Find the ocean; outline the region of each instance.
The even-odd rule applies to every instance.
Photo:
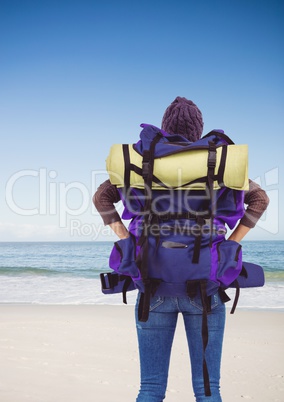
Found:
[[[105,295],[101,293],[99,276],[100,272],[108,272],[108,258],[113,245],[113,242],[1,242],[0,247],[0,303],[56,304],[123,304],[121,295]],[[243,241],[243,260],[256,263],[264,267],[266,281],[265,286],[261,288],[241,289],[241,293],[238,308],[275,309],[284,309],[284,241]],[[128,304],[134,304],[137,292],[133,291],[128,293]],[[229,288],[228,293],[230,297],[234,298],[234,290]],[[227,303],[229,307],[232,302]]]

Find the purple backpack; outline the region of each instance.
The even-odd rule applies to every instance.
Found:
[[[129,229],[131,237],[115,242],[109,261],[113,273],[101,273],[102,291],[107,294],[121,292],[126,303],[126,291],[138,288],[142,293],[140,308],[140,319],[146,321],[148,316],[150,297],[154,295],[165,296],[192,296],[200,291],[209,296],[219,291],[224,300],[229,300],[223,291],[229,287],[237,287],[235,302],[231,312],[235,310],[239,293],[239,287],[248,287],[263,286],[264,280],[263,269],[257,265],[242,261],[242,246],[234,241],[225,240],[226,225],[232,230],[244,213],[244,192],[224,186],[224,173],[226,164],[227,146],[235,143],[221,131],[213,131],[194,143],[178,135],[170,135],[154,126],[143,124],[140,139],[135,145],[122,144],[125,167],[124,168],[123,187],[118,188],[124,207],[122,218],[130,221]],[[187,157],[197,150],[204,150],[208,152],[206,175],[199,177],[190,183],[185,183],[186,189],[170,187],[160,181],[154,174],[155,160],[172,155],[181,155],[187,152]],[[129,147],[133,147],[136,152],[142,156],[142,166],[133,165],[129,155]],[[130,178],[131,170],[140,175],[145,188],[137,188],[132,185]],[[219,147],[222,151],[217,173],[216,172],[216,152]],[[200,190],[190,187],[202,183],[205,189]],[[162,188],[158,189],[152,185],[158,183]],[[218,184],[218,190],[214,186],[214,182]]]

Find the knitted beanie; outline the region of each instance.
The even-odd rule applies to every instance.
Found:
[[[187,99],[183,97],[177,97],[168,107],[165,112],[162,121],[162,129],[170,134],[179,134],[183,136],[192,142],[196,141],[201,137],[203,129],[203,120],[201,111],[198,108],[192,101]]]

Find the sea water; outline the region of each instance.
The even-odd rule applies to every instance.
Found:
[[[121,294],[108,296],[101,293],[99,273],[109,271],[108,262],[109,255],[113,246],[113,242],[2,242],[0,246],[0,303],[65,304],[122,304]],[[266,281],[265,286],[261,288],[241,289],[241,293],[238,306],[242,308],[255,308],[284,309],[284,241],[243,241],[243,260],[261,265],[264,269]],[[134,304],[137,292],[133,291],[128,293],[128,304]],[[235,290],[229,289],[228,294],[233,299]]]

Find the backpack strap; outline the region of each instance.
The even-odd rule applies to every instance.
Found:
[[[237,306],[240,294],[240,286],[238,281],[236,278],[235,282],[234,280],[230,286],[234,287],[236,290],[234,299],[233,304],[231,309],[230,314],[234,314],[235,310]],[[220,288],[219,288],[218,292],[221,300],[224,304],[225,303],[231,300],[230,298],[227,294],[224,289]]]
[[[123,303],[127,305],[127,299],[126,295],[127,291],[134,290],[135,288],[132,280],[130,276],[120,274],[112,272],[107,272],[109,273],[101,273],[100,275],[101,287],[103,293],[108,294],[117,293],[121,293],[122,291],[123,297]]]
[[[234,314],[235,310],[236,309],[240,294],[240,288],[238,280],[236,279],[233,283],[236,289],[235,296],[232,308],[231,309],[230,314]]]
[[[204,384],[205,396],[211,396],[210,382],[209,378],[209,374],[206,360],[205,358],[205,354],[208,343],[209,336],[208,329],[208,321],[207,316],[211,311],[211,297],[207,297],[207,280],[190,280],[186,282],[187,289],[187,293],[190,298],[194,298],[197,294],[199,290],[203,308],[202,313],[202,332],[203,354],[203,376]]]
[[[196,219],[197,224],[199,229],[198,233],[195,234],[194,248],[193,252],[192,263],[196,263],[196,265],[199,261],[200,251],[201,247],[202,233],[202,225],[204,221],[204,219],[199,216]],[[213,227],[212,225],[211,232],[211,237],[212,235]],[[212,221],[211,219],[210,223]]]
[[[126,192],[130,186],[130,175],[131,171],[130,156],[129,151],[128,144],[123,144],[122,146],[124,161],[125,166],[124,173],[124,190],[126,194]]]
[[[216,210],[215,202],[214,197],[214,176],[216,164],[217,155],[216,146],[213,142],[210,141],[209,144],[208,152],[207,169],[208,167],[207,176],[207,183],[210,197],[211,205],[211,211],[210,230],[211,234],[210,239],[210,247],[212,246],[213,224],[213,222]]]
[[[145,322],[147,321],[149,317],[150,305],[150,300],[152,296],[154,296],[155,293],[162,280],[154,278],[148,278],[143,281],[145,289],[145,293],[141,293],[138,308],[138,317],[139,321]]]
[[[156,290],[160,283],[160,280],[158,280],[148,278],[148,239],[151,222],[152,210],[152,186],[154,162],[155,146],[161,140],[162,135],[159,131],[151,142],[149,150],[145,150],[143,153],[142,170],[142,175],[144,180],[145,194],[145,201],[143,210],[144,214],[143,230],[139,241],[139,245],[143,245],[143,249],[140,267],[141,276],[145,287],[145,293],[141,295],[139,306],[139,320],[145,322],[148,320],[150,304],[150,298],[154,295]]]

